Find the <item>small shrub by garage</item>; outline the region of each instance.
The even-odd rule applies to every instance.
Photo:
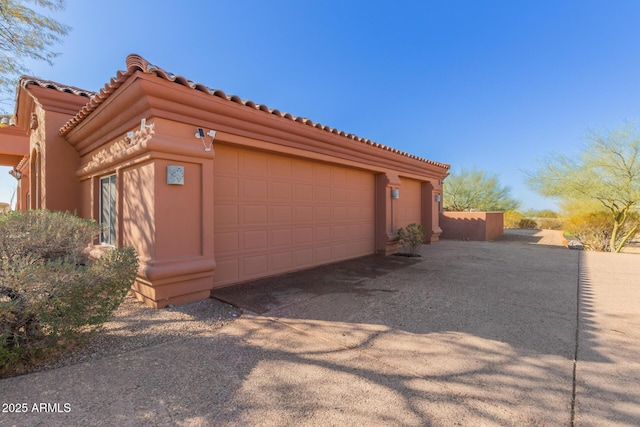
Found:
[[[79,218],[69,213],[34,210],[13,213],[0,217],[0,378],[23,373],[32,365],[56,356],[59,352],[78,346],[87,334],[96,331],[121,304],[135,279],[138,266],[137,256],[133,248],[114,248],[106,252],[100,259],[92,260],[85,255],[85,250],[101,230],[95,222]]]
[[[420,256],[416,253],[425,240],[425,235],[423,225],[412,223],[405,228],[399,228],[397,232],[398,240],[403,249],[407,251],[407,255],[412,256]]]

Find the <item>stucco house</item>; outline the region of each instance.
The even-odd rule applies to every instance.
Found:
[[[216,90],[172,74],[133,54],[126,58],[126,70],[118,73],[97,93],[31,77],[20,79],[14,125],[0,129],[0,164],[14,167],[11,173],[18,179],[17,209],[41,208],[70,211],[102,223],[104,231],[96,245],[133,245],[140,256],[139,275],[132,289],[139,299],[156,308],[208,298],[212,289],[268,276],[376,253],[390,254],[397,250],[396,229],[414,222],[424,225],[429,243],[439,240],[439,218],[442,184],[450,165],[420,158],[356,136]]]

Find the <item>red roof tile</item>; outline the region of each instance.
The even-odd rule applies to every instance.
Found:
[[[90,98],[96,94],[93,92],[82,89],[76,87],[65,85],[56,82],[50,81],[28,76],[21,76],[19,83],[21,87],[25,88],[30,85],[36,85],[43,88],[53,89],[62,92],[71,93],[76,95]]]
[[[222,90],[210,88],[203,84],[190,81],[184,77],[175,75],[152,64],[138,55],[132,54],[126,58],[127,71],[117,71],[116,77],[110,80],[98,94],[94,94],[88,104],[81,109],[76,116],[71,119],[59,130],[59,134],[64,136],[81,122],[113,93],[133,74],[137,71],[152,74],[164,79],[190,88],[214,96],[257,110],[329,132],[353,140],[433,165],[444,168],[449,169],[450,165],[429,160],[357,136],[313,121],[307,118],[298,117],[269,107],[263,104],[257,104],[250,100],[243,100],[235,95],[226,95]]]

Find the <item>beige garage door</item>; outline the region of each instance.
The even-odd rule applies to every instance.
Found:
[[[421,224],[421,184],[419,181],[403,177],[401,177],[400,198],[396,200],[398,216],[395,222],[398,227],[407,227],[405,226],[412,223]]]
[[[374,174],[340,166],[222,145],[216,147],[215,167],[215,210],[214,215],[216,271],[213,284],[218,287],[248,280],[374,253]]]

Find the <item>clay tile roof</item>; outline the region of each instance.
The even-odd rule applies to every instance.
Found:
[[[294,116],[289,113],[284,113],[276,109],[272,109],[265,105],[256,103],[250,100],[243,100],[236,95],[228,96],[220,89],[212,89],[200,83],[195,83],[181,76],[177,76],[150,63],[139,55],[131,54],[126,59],[127,71],[117,71],[116,77],[112,78],[97,95],[87,92],[92,99],[82,109],[59,130],[59,134],[63,136],[72,130],[113,93],[133,74],[138,71],[145,73],[152,74],[164,79],[190,88],[214,96],[260,111],[316,128],[335,134],[381,149],[446,169],[450,169],[450,165],[429,160],[362,138],[352,134],[348,134],[344,132],[319,123],[315,123],[310,119]]]
[[[59,83],[28,76],[22,76],[20,79],[20,86],[24,88],[30,85],[36,85],[43,88],[51,89],[76,95],[90,98],[96,94],[90,91],[71,86],[59,84]]]

